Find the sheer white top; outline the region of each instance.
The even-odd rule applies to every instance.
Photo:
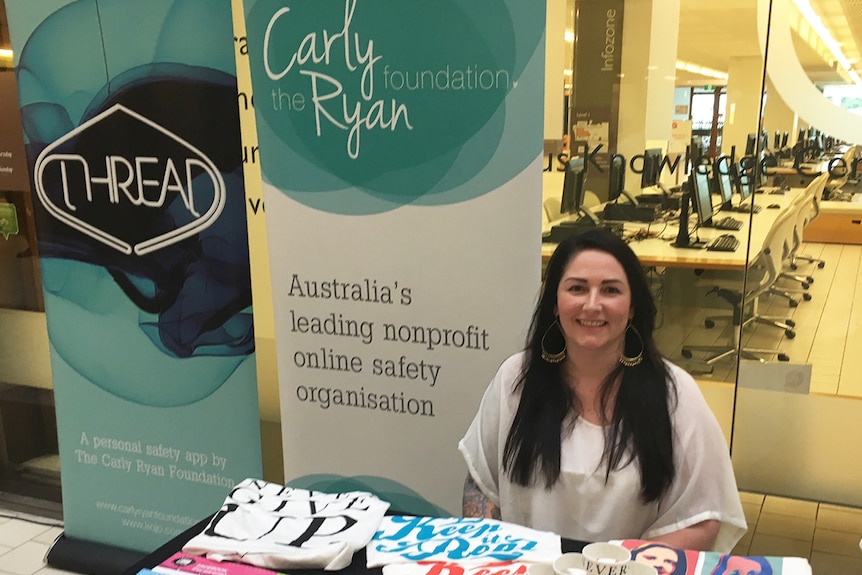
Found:
[[[672,485],[659,501],[645,504],[639,498],[641,487],[637,460],[612,474],[605,482],[605,464],[602,460],[604,441],[603,428],[577,418],[570,433],[563,437],[560,480],[548,491],[541,485],[525,487],[512,483],[502,469],[502,456],[506,438],[519,403],[520,393],[514,390],[514,384],[520,374],[525,356],[523,352],[512,356],[505,361],[486,390],[477,413],[459,447],[473,479],[485,495],[501,508],[502,520],[557,533],[568,538],[589,541],[605,541],[615,539],[650,539],[711,519],[722,522],[714,550],[728,553],[747,530],[726,442],[719,426],[693,378],[679,367],[668,363],[673,383],[677,390],[677,401],[671,403],[671,415],[674,432],[674,451],[677,473]]]

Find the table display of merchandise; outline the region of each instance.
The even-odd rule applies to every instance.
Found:
[[[126,571],[126,575],[146,575],[153,572],[164,575],[263,575],[339,571],[345,574],[410,575],[720,575],[741,572],[763,575],[811,575],[811,568],[806,558],[745,556],[677,549],[658,542],[631,540],[591,543],[567,540],[556,534],[492,519],[451,517],[421,517],[391,513],[389,504],[368,492],[325,493],[300,489],[248,478],[232,489],[219,510]]]

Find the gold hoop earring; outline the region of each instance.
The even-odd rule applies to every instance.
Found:
[[[555,318],[554,322],[549,327],[544,334],[540,342],[541,350],[541,356],[543,360],[549,363],[554,364],[562,362],[565,359],[567,350],[564,334],[558,322],[558,318]],[[557,329],[563,340],[563,347],[561,351],[553,353],[546,350],[545,340],[553,327],[557,325]]]
[[[644,343],[642,337],[634,326],[630,322],[626,329],[626,333],[631,329],[641,343],[641,351],[636,355],[631,357],[625,356],[625,348],[619,357],[619,363],[625,367],[633,367],[638,365],[642,362],[644,353]],[[625,341],[623,346],[625,347]]]

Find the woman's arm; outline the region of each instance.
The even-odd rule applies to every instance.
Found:
[[[462,504],[462,513],[464,517],[475,517],[495,519],[500,520],[501,516],[500,508],[495,504],[485,495],[481,491],[469,473],[468,473],[464,484]]]
[[[653,538],[651,540],[664,543],[678,549],[686,549],[704,551],[712,551],[720,528],[720,522],[717,520],[707,520],[677,531]]]

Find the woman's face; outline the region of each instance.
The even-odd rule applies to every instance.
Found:
[[[602,251],[590,249],[580,252],[567,264],[557,289],[557,314],[570,352],[580,350],[622,352],[623,341],[628,322],[632,315],[630,287],[622,265],[611,255]]]
[[[673,549],[665,547],[655,546],[639,552],[634,559],[638,562],[646,564],[655,568],[657,575],[671,575],[675,570],[678,559],[677,552]]]

